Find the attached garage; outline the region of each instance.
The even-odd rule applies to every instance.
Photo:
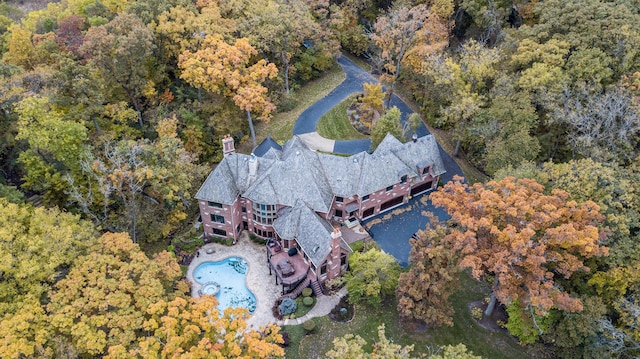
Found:
[[[367,218],[373,215],[374,213],[375,207],[371,207],[363,211],[363,215],[362,216],[363,218]]]
[[[431,189],[432,187],[432,181],[430,181],[416,186],[412,188],[410,193],[412,197],[418,194],[419,194]]]
[[[401,196],[399,197],[397,197],[390,200],[381,204],[380,210],[381,212],[386,210],[390,208],[398,205],[403,203],[403,197]]]

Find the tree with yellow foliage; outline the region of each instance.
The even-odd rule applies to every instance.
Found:
[[[448,41],[448,27],[442,19],[432,14],[427,6],[423,4],[410,8],[404,3],[399,3],[391,8],[388,12],[378,18],[373,27],[371,38],[378,51],[376,62],[382,63],[382,72],[381,81],[388,84],[388,101],[386,107],[390,107],[390,101],[402,68],[411,55],[414,63],[420,63],[420,59],[430,53],[443,50]],[[421,66],[413,64],[413,68]]]
[[[106,353],[109,346],[120,345],[128,347],[135,343],[144,328],[147,309],[155,303],[167,298],[181,272],[177,263],[166,251],[158,254],[150,260],[125,233],[105,233],[87,255],[78,258],[66,277],[57,283],[46,309],[50,312],[50,322],[55,330],[70,341],[81,355],[99,356]]]
[[[51,355],[50,345],[53,335],[43,303],[48,299],[48,294],[52,287],[69,268],[77,257],[85,254],[88,247],[95,243],[95,231],[90,222],[80,220],[78,216],[62,212],[54,208],[34,207],[27,205],[11,203],[0,197],[0,267],[0,332],[3,338],[0,342],[0,358],[46,357]]]
[[[174,358],[179,357],[202,358],[271,358],[284,356],[284,350],[278,344],[282,343],[282,337],[279,333],[279,327],[273,325],[257,330],[247,330],[246,319],[248,315],[247,310],[242,308],[228,308],[222,315],[217,309],[217,300],[211,296],[203,296],[199,298],[186,299],[179,297],[171,301],[160,301],[149,306],[146,312],[149,317],[144,323],[144,330],[147,335],[139,338],[136,347],[127,352],[125,346],[117,345],[110,348],[108,358]]]

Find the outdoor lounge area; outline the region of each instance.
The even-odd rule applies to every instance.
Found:
[[[308,263],[305,261],[303,256],[294,248],[287,250],[283,250],[280,244],[273,240],[267,243],[267,258],[269,269],[269,274],[275,273],[275,283],[282,285],[282,294],[288,293],[292,290],[302,281],[306,279],[310,268]]]

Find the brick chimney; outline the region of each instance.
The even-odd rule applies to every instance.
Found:
[[[327,279],[332,279],[338,277],[340,274],[341,265],[340,261],[342,236],[341,232],[339,228],[335,228],[331,234],[331,249],[327,263]]]
[[[225,157],[234,153],[235,153],[234,141],[233,137],[229,134],[226,134],[222,140],[223,149],[223,153],[224,157]]]

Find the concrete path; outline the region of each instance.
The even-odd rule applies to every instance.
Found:
[[[314,150],[318,150],[324,152],[333,152],[336,141],[325,138],[321,136],[316,131],[308,133],[300,134],[298,135],[302,140],[310,149]]]
[[[347,293],[346,287],[342,287],[339,292],[334,295],[330,296],[322,296],[318,297],[315,305],[307,314],[302,317],[293,319],[287,319],[277,322],[278,326],[287,325],[298,325],[303,323],[311,319],[316,317],[320,317],[328,315],[331,311],[340,301]]]

